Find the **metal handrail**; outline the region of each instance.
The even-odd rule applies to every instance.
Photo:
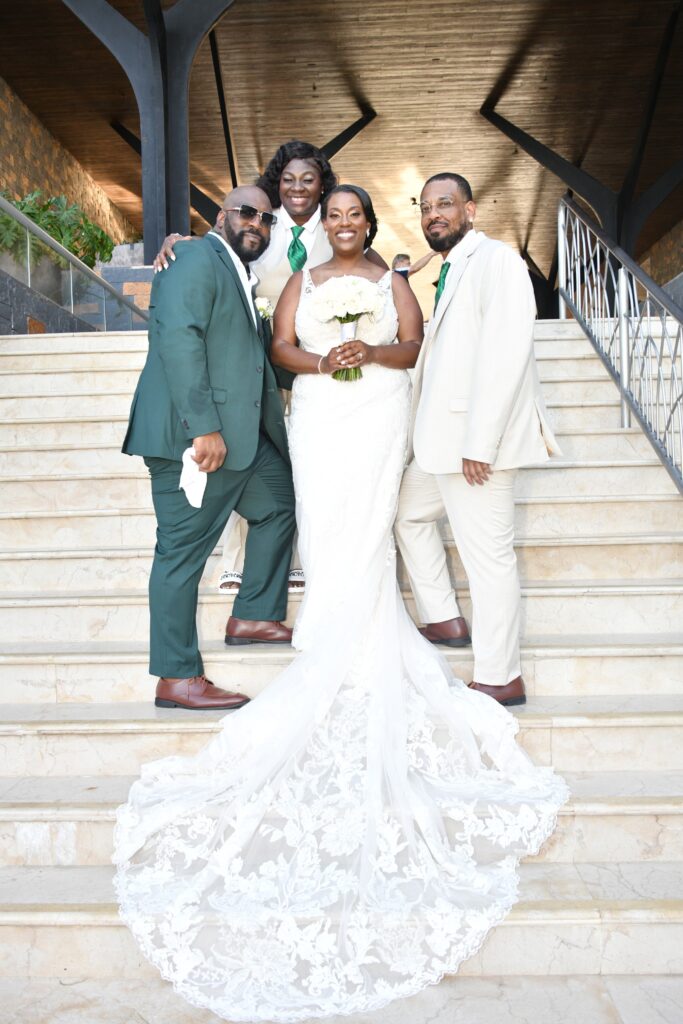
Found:
[[[683,310],[623,249],[613,242],[574,199],[563,197],[558,212],[558,250],[559,316],[564,320],[569,309],[588,337],[621,392],[621,427],[629,427],[633,414],[679,489],[683,494]]]
[[[86,277],[90,279],[133,313],[145,321],[149,319],[147,312],[137,306],[107,281],[95,272],[33,221],[0,195],[0,211],[16,221],[25,229]],[[29,257],[27,264],[28,285],[30,288],[31,261]]]

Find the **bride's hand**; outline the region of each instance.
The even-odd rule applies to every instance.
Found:
[[[341,353],[345,346],[333,347],[328,354],[322,360],[320,366],[321,371],[326,374],[331,374],[340,369],[345,365],[341,361]]]
[[[364,365],[373,361],[374,352],[372,347],[357,339],[355,339],[346,343],[335,350],[339,353],[340,365],[344,367],[354,368]]]

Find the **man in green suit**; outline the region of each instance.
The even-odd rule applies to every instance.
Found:
[[[247,696],[222,690],[205,678],[198,646],[196,619],[198,586],[207,560],[234,509],[250,523],[242,586],[226,628],[226,644],[291,643],[291,630],[281,623],[286,614],[288,573],[295,525],[293,488],[284,421],[275,375],[265,352],[263,327],[252,298],[249,266],[267,247],[274,218],[268,196],[256,187],[239,187],[227,196],[212,232],[198,242],[177,244],[171,271],[156,276],[151,293],[148,355],[133,401],[123,452],[143,456],[151,478],[152,494],[157,520],[157,541],[149,585],[150,619],[150,674],[159,676],[155,704],[162,707],[235,708],[247,702]],[[207,476],[200,507],[193,507],[180,485],[183,457],[190,446],[199,471]]]

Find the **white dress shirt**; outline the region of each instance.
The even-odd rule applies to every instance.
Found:
[[[258,282],[257,276],[251,270],[251,266],[247,269],[238,256],[223,236],[219,232],[212,230],[211,232],[223,243],[233,262],[237,271],[255,327],[257,327],[256,312],[254,303],[252,290]]]

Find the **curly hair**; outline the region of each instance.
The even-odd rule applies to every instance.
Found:
[[[321,217],[325,220],[327,213],[327,209],[330,197],[335,194],[340,193],[350,193],[356,195],[361,202],[366,218],[370,224],[370,228],[367,238],[366,248],[371,247],[378,230],[378,222],[370,196],[362,187],[350,184],[342,184],[334,187],[322,197],[321,204]]]
[[[333,171],[329,162],[321,150],[311,144],[298,140],[292,140],[280,146],[267,165],[263,173],[256,181],[256,185],[268,195],[273,208],[281,207],[281,199],[279,193],[279,186],[282,173],[290,161],[297,159],[306,160],[316,165],[321,176],[322,188],[322,197],[337,185],[337,178]]]

